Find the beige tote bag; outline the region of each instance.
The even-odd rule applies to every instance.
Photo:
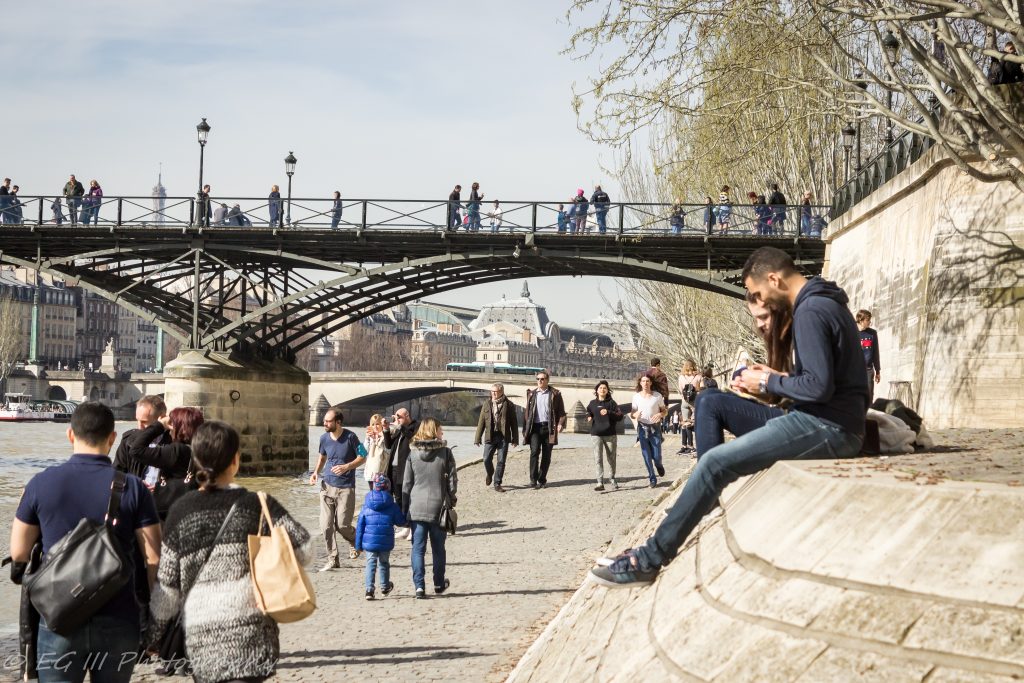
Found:
[[[279,623],[288,623],[298,621],[310,615],[316,609],[315,592],[306,573],[298,562],[290,538],[283,526],[274,526],[269,511],[265,492],[258,492],[262,509],[261,518],[257,535],[248,535],[250,567],[256,601],[261,611]],[[270,535],[261,535],[265,522]]]

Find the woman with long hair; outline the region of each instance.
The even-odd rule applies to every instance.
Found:
[[[406,464],[402,493],[402,510],[412,527],[412,555],[411,560],[415,597],[419,599],[426,598],[425,581],[425,554],[428,538],[431,547],[434,593],[441,594],[449,587],[450,581],[446,576],[446,555],[445,544],[447,531],[440,523],[441,510],[446,501],[453,507],[456,501],[457,483],[457,470],[453,455],[443,437],[443,428],[435,418],[423,418],[412,440],[413,450]]]
[[[388,427],[382,415],[378,414],[372,414],[365,435],[363,443],[367,453],[365,462],[363,466],[364,472],[364,479],[368,482],[372,482],[377,474],[387,472],[388,460],[388,451],[384,448],[383,432]]]
[[[661,394],[653,390],[651,377],[642,374],[636,381],[635,393],[632,400],[630,416],[637,430],[642,455],[647,472],[651,488],[657,487],[657,476],[664,476],[665,472],[662,462],[661,448],[663,435],[661,423],[667,414],[667,407]]]
[[[771,396],[745,397],[733,392],[714,389],[706,389],[697,395],[695,405],[696,457],[700,457],[710,449],[724,442],[724,432],[728,431],[737,437],[761,427],[769,420],[785,413],[777,404],[779,399]],[[766,351],[766,365],[780,372],[787,373],[792,369],[792,313],[790,309],[773,310],[748,294],[747,305],[753,319],[756,332],[764,340]]]
[[[191,442],[196,431],[205,421],[201,410],[195,407],[177,407],[153,425],[136,431],[130,437],[127,456],[146,466],[142,479],[153,493],[161,521],[166,518],[172,504],[189,490],[195,488],[193,477]],[[164,431],[168,432],[170,443],[164,443],[167,439]]]
[[[198,427],[192,441],[199,490],[187,493],[173,508],[164,525],[157,584],[151,602],[153,626],[150,632],[150,643],[158,642],[180,611],[184,625],[185,645],[197,683],[219,683],[227,681],[262,681],[273,675],[280,653],[278,624],[260,610],[255,598],[249,565],[248,536],[259,533],[262,510],[258,496],[233,483],[240,465],[240,436],[232,426],[219,421],[207,421]],[[284,527],[300,564],[307,564],[311,550],[311,535],[271,496],[266,497],[274,527]]]

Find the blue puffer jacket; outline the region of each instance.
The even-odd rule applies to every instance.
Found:
[[[359,551],[381,552],[394,550],[394,526],[405,526],[407,522],[400,508],[395,502],[390,492],[386,491],[376,491],[370,490],[366,496],[356,525],[355,548]]]

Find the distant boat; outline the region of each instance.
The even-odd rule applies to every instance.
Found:
[[[4,398],[4,402],[0,409],[0,422],[40,422],[44,421],[65,422],[70,420],[73,409],[73,403],[65,401],[34,401],[29,393],[7,393]]]

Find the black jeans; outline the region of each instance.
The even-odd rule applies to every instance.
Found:
[[[547,484],[547,474],[550,464],[552,446],[549,442],[549,423],[534,423],[530,436],[530,476],[531,484]]]
[[[493,477],[493,486],[500,486],[502,482],[509,444],[502,435],[493,434],[490,443],[485,443],[483,454],[484,464],[487,476],[489,479]],[[493,461],[496,453],[497,455],[497,462],[496,467]]]

